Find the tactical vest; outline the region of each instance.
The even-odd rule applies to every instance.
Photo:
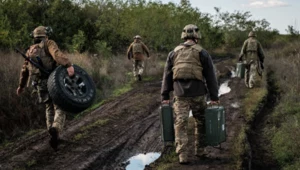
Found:
[[[174,58],[174,65],[172,69],[173,71],[173,78],[174,80],[179,79],[192,79],[203,80],[203,77],[202,72],[203,68],[201,63],[199,54],[202,50],[201,46],[197,44],[188,47],[181,45],[177,46],[174,50],[175,53]]]
[[[132,48],[133,53],[143,53],[143,48],[141,43],[135,43],[134,41]]]
[[[48,70],[51,72],[55,67],[56,63],[54,59],[52,58],[50,54],[46,53],[45,48],[45,41],[42,41],[41,43],[30,46],[27,52],[28,57],[32,59],[33,61],[37,63],[41,66],[47,70]],[[36,81],[39,79],[43,79],[47,78],[46,75],[42,74],[42,72],[37,68],[31,64],[30,63],[28,67],[29,71],[29,75],[31,80]]]
[[[248,52],[256,52],[257,50],[257,41],[255,39],[251,38],[247,40],[249,41],[248,42],[246,50]]]

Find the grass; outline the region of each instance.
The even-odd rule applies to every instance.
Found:
[[[87,137],[88,137],[88,131],[94,128],[106,125],[109,121],[109,119],[100,119],[98,120],[93,123],[86,126],[80,128],[80,132],[75,135],[73,139],[76,141],[83,139]]]
[[[245,113],[245,117],[247,122],[252,121],[254,117],[256,112],[257,112],[266,96],[267,96],[267,89],[265,88],[256,88],[249,90],[246,94],[245,101],[244,99],[243,104]]]
[[[37,164],[37,161],[33,159],[34,160],[31,160],[26,163],[27,167],[31,167]]]
[[[178,156],[175,151],[175,147],[170,147],[172,148],[168,148],[171,150],[168,150],[166,154],[162,154],[161,158],[159,158],[157,162],[154,164],[155,168],[155,169],[160,170],[168,170],[174,168],[176,166],[175,162],[178,162]]]
[[[128,82],[130,83],[127,83],[121,87],[114,90],[113,93],[113,97],[117,97],[131,90],[132,90],[132,84],[131,86],[132,82]]]
[[[259,109],[264,105],[268,92],[267,87],[263,86],[265,79],[262,80],[262,81],[258,83],[258,84],[262,85],[253,89],[248,89],[245,96],[244,100],[242,101],[243,105],[243,109],[245,120],[245,122],[240,129],[240,130],[237,135],[234,139],[234,144],[232,150],[234,161],[234,169],[242,169],[243,157],[245,154],[246,156],[249,151],[250,147],[247,141],[247,133],[250,129],[250,125]]]
[[[239,133],[233,141],[233,146],[232,151],[231,151],[233,156],[234,162],[233,169],[242,169],[242,165],[243,161],[242,155],[243,155],[249,151],[249,147],[246,142],[247,138],[246,131],[247,133],[248,126],[244,125],[240,128],[240,129]]]

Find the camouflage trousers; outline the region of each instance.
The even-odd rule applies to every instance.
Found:
[[[251,61],[250,61],[248,65],[245,69],[245,85],[250,88],[253,88],[257,81],[257,62]]]
[[[52,100],[49,95],[47,87],[47,80],[40,80],[38,81],[37,90],[39,102],[45,104],[46,108],[46,123],[48,131],[51,127],[55,127],[60,133],[62,130],[65,122],[66,116],[66,112],[65,112],[58,106],[54,104],[53,104]]]
[[[66,112],[65,112],[62,110],[56,105],[51,102],[47,102],[46,105],[46,122],[48,131],[51,127],[57,128],[58,132],[62,132],[65,122],[66,116]]]
[[[205,96],[198,96],[196,97],[175,97],[174,107],[175,119],[175,137],[176,153],[181,154],[187,155],[188,147],[187,148],[188,140],[188,119],[190,110],[192,110],[193,116],[195,119],[194,132],[195,138],[195,154],[197,154],[202,151],[205,145],[204,140],[205,129],[204,120],[204,112],[206,108],[206,103]]]
[[[135,78],[137,75],[142,75],[144,70],[144,61],[142,60],[133,60],[133,74]]]

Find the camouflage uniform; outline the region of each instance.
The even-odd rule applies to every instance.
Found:
[[[243,58],[245,65],[246,63],[245,76],[245,85],[250,88],[253,88],[257,80],[257,74],[259,74],[261,76],[263,69],[263,64],[265,56],[261,45],[257,39],[254,37],[256,37],[255,33],[251,31],[248,36],[250,37],[246,40],[245,41],[242,48],[240,56],[240,60],[242,60]]]
[[[134,42],[132,43],[131,44],[128,49],[127,52],[128,59],[134,58],[133,59],[133,73],[134,77],[139,78],[140,81],[141,79],[141,75],[143,74],[144,68],[144,53],[146,53],[148,58],[149,58],[149,50],[147,46],[141,41],[141,37],[138,35],[134,37]]]
[[[188,138],[187,132],[189,111],[192,110],[195,121],[195,155],[200,156],[204,148],[204,111],[206,107],[206,100],[207,88],[209,91],[210,99],[214,101],[218,101],[218,86],[213,63],[211,58],[207,51],[195,42],[200,38],[197,27],[193,25],[187,25],[184,29],[182,39],[187,40],[187,41],[177,47],[169,53],[165,66],[161,93],[163,101],[170,99],[169,92],[174,91],[175,132],[175,139],[176,151],[179,155],[179,163],[187,163],[188,152],[187,148]],[[189,37],[189,33],[193,34]],[[191,41],[192,38],[195,41]]]
[[[46,108],[46,122],[48,130],[52,127],[56,128],[58,132],[61,132],[66,118],[66,113],[60,109],[57,105],[53,104],[48,92],[47,85],[47,81],[48,77],[42,74],[39,69],[35,68],[32,64],[25,60],[20,74],[19,87],[22,88],[30,86],[30,84],[34,85],[37,90],[39,102],[45,104]],[[67,67],[71,66],[71,62],[69,60],[59,49],[57,45],[53,40],[49,40],[45,38],[41,38],[40,42],[33,45],[27,50],[26,55],[41,65],[47,70],[52,71],[56,68],[57,64]],[[47,36],[42,32],[41,35],[43,36],[39,36],[39,32],[33,32],[35,38]],[[35,30],[43,30],[46,28],[42,26],[35,28]]]

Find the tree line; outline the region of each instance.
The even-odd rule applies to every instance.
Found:
[[[141,35],[143,39],[153,50],[164,51],[170,50],[181,41],[180,36],[183,27],[191,23],[197,25],[200,29],[202,36],[201,42],[205,48],[210,49],[221,47],[240,47],[250,30],[255,30],[260,38],[263,45],[272,42],[279,33],[278,31],[270,28],[270,24],[265,20],[253,20],[249,12],[234,11],[233,13],[226,12],[222,12],[220,8],[215,8],[216,14],[210,14],[201,12],[198,8],[194,8],[187,0],[183,0],[178,4],[172,3],[164,4],[160,1],[130,0],[24,0],[0,0],[0,49],[5,50],[13,49],[16,46],[24,48],[30,45],[32,41],[29,35],[34,28],[40,25],[51,26],[55,33],[50,37],[55,40],[63,50],[71,52],[86,52],[108,54],[119,52],[123,49],[131,42],[134,35]]]

